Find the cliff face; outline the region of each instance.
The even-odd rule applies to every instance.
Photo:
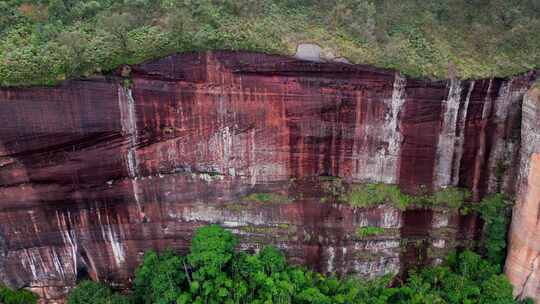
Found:
[[[514,293],[522,298],[531,297],[540,301],[540,197],[540,93],[539,89],[532,89],[526,96],[523,103],[523,124],[521,133],[523,142],[520,155],[520,173],[518,179],[517,201],[514,208],[512,222],[509,237],[509,244],[508,255],[505,267],[505,271],[515,288]]]
[[[244,53],[218,52],[171,56],[155,62],[133,66],[129,88],[117,77],[70,81],[53,88],[0,88],[0,279],[11,286],[29,286],[49,300],[61,298],[78,277],[86,276],[125,285],[147,249],[173,248],[185,252],[195,227],[218,222],[240,236],[242,249],[256,249],[269,242],[284,250],[291,262],[308,264],[314,270],[374,276],[401,271],[412,265],[436,262],[450,249],[465,244],[476,236],[477,220],[452,213],[413,209],[402,212],[390,206],[359,210],[320,198],[334,187],[345,187],[351,183],[378,182],[398,184],[410,194],[451,185],[470,188],[476,200],[489,192],[502,190],[513,192],[518,166],[522,96],[532,80],[532,74],[507,80],[449,81],[430,82],[405,78],[392,71],[348,64],[305,62],[286,57]],[[388,228],[380,235],[362,240],[354,235],[357,227],[368,225]],[[268,202],[247,201],[244,196],[262,192],[280,194]]]

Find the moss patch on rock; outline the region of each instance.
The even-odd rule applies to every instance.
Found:
[[[242,201],[247,202],[253,202],[267,204],[273,204],[288,203],[292,200],[289,197],[281,194],[275,193],[259,192],[255,192],[257,193],[252,193],[242,197]]]
[[[365,238],[367,237],[379,235],[385,232],[385,229],[381,227],[371,226],[367,226],[363,227],[358,227],[355,232],[357,237],[360,238]]]
[[[388,204],[398,209],[404,210],[411,206],[430,208],[443,208],[455,210],[459,209],[464,203],[470,199],[471,195],[468,190],[454,187],[448,187],[437,191],[430,195],[410,195],[403,193],[397,185],[378,183],[367,183],[369,184],[354,185],[345,193],[340,196],[339,200],[356,208],[369,208],[384,204]]]

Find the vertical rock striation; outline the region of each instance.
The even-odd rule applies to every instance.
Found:
[[[511,227],[510,229],[508,254],[505,267],[505,271],[514,287],[515,294],[521,298],[531,297],[538,301],[540,297],[540,225],[538,220],[540,216],[540,91],[536,89],[531,89],[523,100],[523,113],[521,133],[522,144],[520,153],[519,174],[517,181],[517,199],[514,207]]]
[[[439,134],[436,153],[436,157],[434,179],[434,185],[437,189],[448,185],[452,185],[452,162],[455,154],[458,133],[463,131],[457,127],[461,128],[465,127],[462,123],[458,124],[458,115],[461,104],[462,90],[462,86],[459,80],[452,79],[450,82],[450,86],[447,100],[443,100],[444,106],[444,113],[442,117],[441,128]],[[465,100],[463,112],[463,120],[466,120],[466,106],[469,106]]]
[[[499,188],[512,191],[512,180],[517,172],[510,167],[517,158],[521,96],[533,76],[471,81],[431,81],[405,78],[397,72],[360,65],[303,61],[289,57],[237,52],[213,52],[176,55],[132,67],[131,88],[125,88],[117,77],[70,81],[53,88],[0,88],[0,230],[0,280],[13,287],[30,287],[48,300],[61,299],[77,279],[86,275],[125,286],[146,250],[170,248],[185,252],[195,227],[218,222],[240,236],[242,249],[257,250],[265,244],[273,244],[284,250],[291,262],[306,264],[318,271],[373,276],[399,272],[410,266],[436,262],[450,249],[466,245],[474,237],[475,219],[450,212],[413,209],[403,212],[387,205],[362,210],[324,199],[330,190],[362,182],[396,183],[407,192],[417,193],[453,185],[473,189],[476,199]],[[386,229],[381,235],[360,239],[354,232],[361,226],[378,226]],[[275,201],[264,203],[245,200],[246,195],[260,192],[280,193]],[[422,256],[418,258],[416,244],[421,244]],[[496,170],[501,162],[510,169]]]

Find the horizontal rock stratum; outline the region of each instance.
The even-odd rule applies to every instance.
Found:
[[[78,277],[86,276],[126,286],[145,250],[170,247],[185,252],[195,228],[208,223],[219,223],[240,236],[242,248],[255,250],[265,244],[273,244],[284,250],[290,260],[320,271],[367,276],[398,273],[413,265],[437,262],[449,249],[465,245],[477,236],[480,225],[474,217],[448,212],[417,209],[402,211],[386,205],[368,209],[358,209],[320,199],[329,183],[344,184],[378,182],[399,185],[405,192],[416,193],[452,186],[469,188],[476,200],[496,191],[514,192],[520,170],[521,106],[524,94],[534,80],[533,73],[509,79],[427,81],[403,77],[398,72],[357,65],[303,61],[289,57],[237,52],[212,52],[175,55],[132,67],[130,77],[114,76],[68,81],[57,87],[0,88],[0,280],[13,287],[28,286],[50,301],[61,300]],[[361,239],[354,234],[357,227],[368,225],[387,228],[382,235]],[[245,196],[255,193],[276,193],[276,202],[246,202]]]

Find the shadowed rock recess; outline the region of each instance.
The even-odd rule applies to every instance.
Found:
[[[538,173],[523,173],[539,167],[536,155],[531,165],[522,157],[532,153],[520,149],[520,137],[538,138],[538,127],[521,130],[523,96],[534,80],[534,73],[508,79],[430,81],[404,78],[398,72],[357,65],[303,61],[289,57],[237,52],[213,52],[176,55],[132,67],[129,78],[115,76],[69,81],[57,87],[0,88],[0,280],[13,287],[27,286],[48,300],[61,299],[78,278],[87,276],[125,286],[146,250],[170,248],[186,251],[195,227],[217,222],[240,236],[242,249],[256,249],[271,243],[282,249],[292,263],[305,264],[317,271],[370,277],[402,272],[410,266],[436,263],[456,246],[466,246],[477,237],[480,223],[473,215],[461,216],[455,211],[410,208],[403,212],[389,205],[363,209],[323,198],[330,183],[347,186],[355,183],[378,182],[399,185],[403,191],[413,194],[449,186],[469,188],[475,201],[492,192],[522,193],[520,202],[538,210],[538,198],[529,200],[526,193],[537,190]],[[362,238],[356,234],[357,227],[382,226],[385,232]],[[537,260],[532,280],[527,278],[526,293],[539,286]],[[523,119],[531,124],[540,120],[540,114],[527,107]],[[520,262],[540,252],[536,245],[526,257],[519,251],[514,260]],[[523,234],[513,231],[512,241],[521,242]],[[529,190],[513,189],[528,184],[523,176],[529,176]],[[514,276],[527,276],[526,271],[518,270]],[[261,193],[273,193],[256,200]]]

